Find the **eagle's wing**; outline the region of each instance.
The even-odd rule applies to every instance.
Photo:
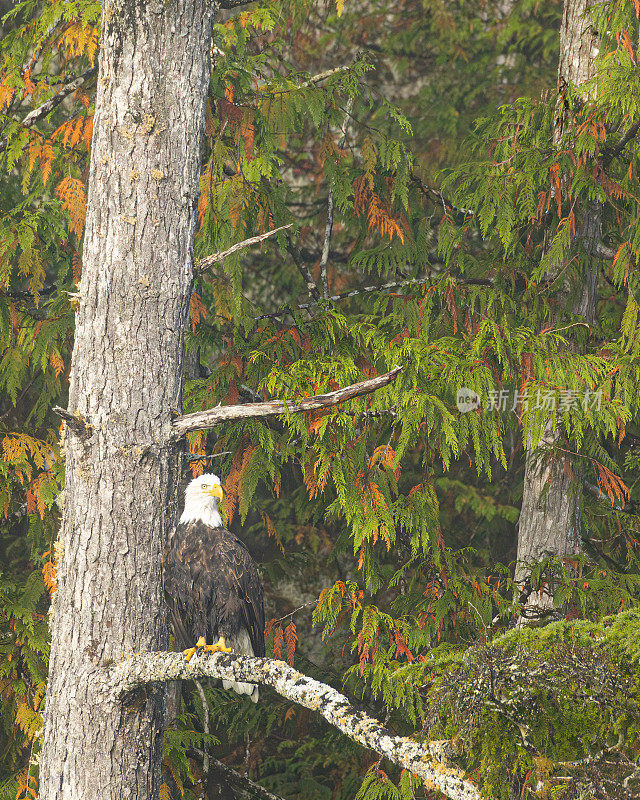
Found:
[[[226,529],[222,529],[221,548],[224,554],[225,575],[230,591],[240,599],[242,620],[250,638],[253,650],[255,656],[261,657],[265,655],[264,629],[265,625],[263,601],[263,586],[256,565],[243,542]]]

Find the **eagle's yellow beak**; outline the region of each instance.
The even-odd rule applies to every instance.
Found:
[[[206,492],[208,494],[216,498],[221,501],[223,497],[223,491],[221,485],[217,484],[212,487],[212,489]]]

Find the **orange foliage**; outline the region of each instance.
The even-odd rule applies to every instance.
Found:
[[[82,273],[82,262],[80,254],[76,250],[72,255],[72,271],[74,283],[79,283]]]
[[[284,631],[284,638],[286,643],[287,661],[291,667],[294,663],[294,656],[298,637],[295,624],[293,620],[291,621]]]
[[[284,639],[284,634],[281,624],[275,629],[274,638],[273,652],[272,657],[277,660],[281,659],[282,651],[282,647]]]
[[[31,79],[30,70],[26,70],[23,75],[24,85],[24,93],[26,97],[34,93],[36,89],[36,86]]]
[[[554,193],[556,201],[558,218],[562,218],[562,202],[560,180],[560,165],[556,163],[550,166],[552,184],[554,188]]]
[[[395,452],[390,445],[381,445],[375,449],[369,461],[369,467],[371,468],[377,464],[393,468],[395,459]]]
[[[190,453],[195,454],[204,453],[204,449],[206,441],[206,435],[205,431],[199,431],[188,435],[188,448]],[[190,468],[193,478],[197,477],[204,473],[205,460],[203,459],[192,460],[190,464]]]
[[[621,35],[615,36],[622,45],[629,55],[634,65],[636,64],[636,58],[628,31],[624,30]]]
[[[93,66],[94,63],[98,45],[98,27],[90,25],[83,25],[78,22],[72,22],[64,28],[60,38],[60,44],[67,48],[67,58],[86,56]]]
[[[396,658],[404,655],[409,662],[414,661],[414,657],[409,649],[406,644],[405,638],[397,628],[394,631],[394,636],[396,647]]]
[[[194,292],[191,296],[189,309],[192,333],[195,333],[196,325],[202,320],[206,320],[207,316],[207,310],[198,293]]]
[[[83,114],[64,122],[51,135],[51,141],[60,140],[61,146],[67,149],[73,149],[82,140],[88,150],[90,148],[93,129],[93,115],[87,115]]]
[[[613,507],[616,500],[623,504],[629,499],[630,491],[622,479],[602,464],[594,460],[593,462],[597,470],[597,481],[598,485],[608,496]]]
[[[56,376],[59,376],[63,372],[64,368],[64,363],[60,355],[57,351],[53,351],[50,356],[49,361],[55,372]]]
[[[227,519],[227,524],[230,524],[233,518],[237,504],[241,486],[243,473],[248,465],[252,455],[257,448],[253,444],[244,449],[244,444],[241,444],[234,456],[230,471],[225,482],[224,489],[226,499],[225,502],[225,512]]]
[[[284,555],[285,551],[284,547],[280,538],[271,519],[265,512],[261,512],[261,516],[266,528],[268,536],[274,538],[282,554]]]
[[[42,172],[42,177],[43,185],[46,186],[51,173],[51,169],[54,158],[54,153],[52,145],[50,141],[39,136],[34,136],[30,141],[28,147],[28,165],[27,170],[30,175],[37,159],[39,161]]]
[[[317,472],[321,459],[318,459],[312,467],[311,462],[306,461],[304,465],[304,475],[303,480],[311,500],[323,493],[329,476],[329,470],[325,471],[318,479]]]
[[[31,771],[30,767],[26,767],[23,771],[19,773],[17,777],[18,789],[15,800],[36,800],[38,793],[38,781],[36,776]]]
[[[396,234],[404,243],[404,232],[401,225],[402,218],[391,214],[390,209],[374,190],[372,176],[367,173],[354,180],[354,210],[357,216],[367,215],[369,230],[376,230],[383,236],[388,236],[391,241]]]
[[[57,569],[53,561],[49,560],[44,565],[42,569],[43,578],[45,586],[52,600],[58,587],[57,576]]]
[[[6,110],[10,104],[15,93],[15,89],[9,85],[9,77],[5,77],[0,83],[0,111]]]
[[[86,117],[83,132],[83,141],[88,151],[91,145],[93,130],[93,118],[94,120],[93,114]]]
[[[79,239],[82,235],[84,228],[86,216],[86,197],[84,183],[80,180],[67,176],[60,182],[56,188],[55,193],[62,201],[62,208],[70,213],[70,227],[72,232],[75,232]]]
[[[308,426],[310,431],[316,434],[319,433],[322,423],[323,418],[332,412],[327,409],[317,409],[305,414],[308,422]]]

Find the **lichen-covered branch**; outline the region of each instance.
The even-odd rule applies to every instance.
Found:
[[[234,420],[278,415],[288,413],[313,410],[338,404],[343,401],[367,394],[392,382],[402,368],[396,365],[390,372],[325,394],[304,398],[297,402],[291,401],[273,401],[258,403],[249,403],[237,405],[221,406],[204,411],[175,417],[171,423],[176,436],[180,436],[190,431],[210,428],[223,422]]]
[[[476,786],[464,778],[460,770],[445,765],[439,760],[443,753],[442,742],[423,743],[389,733],[379,722],[352,706],[346,697],[331,687],[302,674],[284,662],[263,658],[256,658],[222,653],[206,654],[187,661],[183,653],[162,652],[137,654],[106,669],[102,678],[104,691],[109,700],[121,699],[143,686],[166,681],[210,678],[252,682],[271,687],[282,696],[322,715],[325,720],[355,741],[422,779],[428,787],[439,790],[451,800],[480,800],[480,793]]]

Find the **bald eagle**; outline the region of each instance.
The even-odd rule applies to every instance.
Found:
[[[242,541],[223,526],[217,505],[224,495],[217,475],[205,474],[190,482],[186,488],[184,510],[168,545],[165,560],[165,588],[176,644],[191,657],[194,644],[219,642],[208,650],[229,648],[238,654],[261,656],[265,655],[263,589],[256,565]],[[250,683],[223,680],[223,687],[248,696],[255,703],[258,699],[258,687]]]

